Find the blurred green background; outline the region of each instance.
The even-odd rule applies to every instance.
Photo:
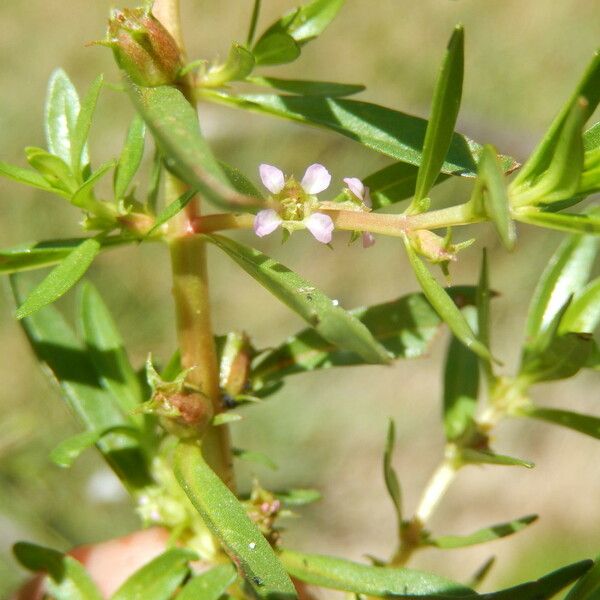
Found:
[[[466,83],[459,130],[523,159],[580,76],[600,40],[600,2],[593,0],[420,0],[350,1],[323,38],[306,46],[297,64],[268,71],[280,75],[368,84],[363,98],[426,117],[438,65],[452,27],[459,21],[466,27]],[[294,376],[285,389],[232,426],[236,444],[268,453],[281,467],[275,472],[255,470],[266,487],[313,486],[322,490],[325,499],[288,524],[287,545],[359,559],[366,553],[385,556],[392,552],[394,516],[383,486],[380,463],[388,416],[396,418],[399,437],[395,463],[401,477],[407,512],[411,511],[443,448],[440,420],[441,372],[446,335],[442,332],[427,359],[398,363],[390,368],[370,367]],[[536,511],[542,519],[529,530],[507,540],[468,550],[422,551],[411,564],[465,580],[492,554],[499,558],[485,588],[534,577],[569,560],[594,556],[600,549],[600,443],[554,427],[510,421],[498,429],[494,444],[499,451],[535,461],[535,470],[470,467],[460,474],[431,525],[438,533],[460,533]],[[0,295],[0,596],[6,596],[24,576],[9,556],[12,542],[25,539],[62,548],[122,534],[138,526],[130,505],[98,457],[89,451],[67,472],[49,463],[48,451],[79,428],[37,366],[14,319],[10,296],[3,280]],[[24,165],[22,147],[43,144],[42,110],[47,78],[55,66],[64,67],[82,92],[100,71],[117,84],[118,76],[108,50],[84,45],[103,36],[109,0],[84,1],[9,0],[0,3],[0,160]],[[345,176],[363,176],[388,163],[385,158],[329,133],[215,106],[200,106],[202,125],[218,154],[256,179],[257,165],[266,161],[301,176],[308,163],[321,162],[330,168],[337,186]],[[131,357],[140,365],[148,352],[166,358],[174,348],[169,271],[164,247],[145,245],[103,254],[88,274],[105,296],[129,344]],[[334,253],[299,234],[283,247],[275,240],[258,241],[249,234],[238,234],[297,270],[347,308],[390,299],[417,288],[397,240],[380,239],[368,253],[338,237]],[[510,256],[503,252],[488,225],[459,233],[479,238],[453,269],[454,283],[474,283],[481,247],[490,248],[493,286],[502,293],[494,303],[495,350],[509,374],[517,359],[526,306],[537,276],[561,237],[522,226],[519,248]],[[272,344],[301,327],[301,322],[223,257],[211,251],[212,294],[217,332],[245,328],[259,346]],[[79,213],[55,199],[0,179],[0,243],[3,248],[25,241],[77,235]],[[185,32],[190,58],[224,56],[232,39],[244,41],[252,1],[182,0]],[[96,165],[116,154],[132,111],[122,94],[105,88],[92,136],[92,157]],[[535,391],[547,403],[598,413],[598,376],[589,374]],[[451,181],[434,191],[436,204],[463,201],[470,190],[467,182]],[[285,0],[265,0],[259,30],[294,2]],[[239,477],[246,488],[254,472],[242,466]],[[72,315],[73,293],[59,304]]]

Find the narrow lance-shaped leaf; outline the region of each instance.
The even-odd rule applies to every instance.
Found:
[[[594,565],[576,584],[570,591],[565,598],[565,600],[596,600],[600,594],[600,559],[597,558]]]
[[[526,340],[531,344],[548,326],[570,297],[582,289],[587,281],[599,247],[600,240],[591,236],[574,235],[565,239],[554,253],[537,284],[529,306],[526,327]]]
[[[600,52],[596,52],[594,57],[572,95],[562,108],[545,135],[528,160],[519,172],[513,183],[515,188],[529,181],[533,181],[546,170],[552,158],[557,143],[561,135],[566,120],[573,106],[577,102],[579,97],[583,97],[587,100],[586,115],[582,115],[586,121],[592,114],[600,101]]]
[[[25,147],[25,153],[29,164],[41,174],[56,192],[66,197],[75,192],[79,186],[78,182],[74,176],[68,164],[64,162],[61,158],[40,148],[34,147]]]
[[[423,119],[374,104],[354,100],[311,96],[247,95],[234,96],[219,92],[206,91],[202,94],[210,100],[238,108],[274,115],[290,120],[326,128],[348,137],[376,151],[400,161],[419,166],[423,159],[423,147],[427,122]],[[452,138],[448,152],[441,169],[442,173],[459,176],[476,177],[476,161],[482,147],[456,132]],[[518,166],[511,157],[503,157],[503,167],[509,172]]]
[[[464,63],[464,29],[459,25],[455,30],[448,44],[447,50],[436,85],[432,105],[430,118],[425,135],[422,159],[418,172],[413,207],[422,200],[427,197],[439,174],[452,140],[460,106],[462,94]]]
[[[112,596],[110,600],[170,600],[190,571],[187,563],[198,558],[195,552],[185,549],[178,548],[168,550],[142,567],[127,579]]]
[[[403,358],[407,359],[420,357],[428,351],[443,322],[422,293],[413,293],[393,301],[364,308],[353,309],[349,312],[367,327],[375,339],[381,343],[393,358]],[[290,337],[281,346],[259,354],[254,361],[251,374],[254,387],[266,382],[275,381],[295,373],[335,367],[365,364],[364,359],[357,354],[344,351],[322,337],[312,328],[307,328]],[[475,303],[475,289],[466,285],[447,288],[447,293],[455,303],[462,305]]]
[[[77,283],[87,270],[100,250],[101,244],[97,238],[88,238],[70,252],[64,260],[49,273],[46,277],[29,295],[16,312],[16,318],[21,319],[36,312],[41,308],[56,301]]]
[[[24,245],[0,250],[0,274],[12,273],[50,266],[61,262],[77,247],[88,238],[66,238],[59,240],[50,240],[28,245]],[[102,249],[118,246],[134,242],[130,238],[119,236],[110,236],[99,239]]]
[[[453,335],[447,349],[444,377],[443,410],[443,419],[446,439],[451,442],[457,442],[474,424],[474,417],[477,404],[479,385],[479,378],[478,357]],[[477,316],[474,307],[468,307],[462,310],[472,328],[475,324]]]
[[[240,244],[228,238],[217,236],[207,236],[207,239],[221,249],[250,275],[280,300],[304,319],[325,339],[344,349],[355,352],[369,363],[387,363],[391,360],[389,354],[373,337],[367,328],[358,320],[297,274],[257,250]]]
[[[103,75],[99,75],[92,84],[88,93],[82,103],[77,119],[71,142],[71,152],[70,163],[75,175],[80,179],[82,167],[85,167],[88,161],[86,145],[88,139],[94,113],[100,92],[103,85]]]
[[[188,190],[172,202],[166,205],[163,209],[157,216],[151,229],[146,233],[145,238],[149,238],[163,226],[166,223],[180,212],[193,199],[196,194],[195,190]]]
[[[136,107],[150,129],[165,160],[165,165],[190,186],[199,190],[211,200],[219,204],[256,204],[256,201],[233,191],[219,164],[201,133],[196,112],[180,91],[171,87],[140,88],[132,85],[132,97]]]
[[[219,600],[226,591],[229,586],[236,580],[237,574],[235,569],[232,564],[223,564],[214,567],[207,571],[190,579],[177,595],[177,600]]]
[[[71,160],[71,145],[80,108],[79,98],[76,90],[65,72],[61,69],[57,69],[51,75],[48,86],[45,110],[45,131],[49,151],[62,159],[65,163],[70,164]]]
[[[469,448],[462,448],[460,452],[459,458],[462,463],[467,464],[489,464],[503,466],[521,466],[527,468],[534,468],[534,463],[517,458],[494,453],[490,451],[476,450]]]
[[[281,598],[281,600],[291,600],[297,598],[294,587],[270,545],[247,515],[245,509],[234,495],[205,462],[199,446],[191,443],[180,443],[175,451],[174,464],[175,476],[190,500],[213,533],[221,542],[223,546],[259,598]]]
[[[392,464],[393,453],[395,445],[395,423],[391,418],[389,421],[383,463],[383,471],[386,488],[394,506],[394,510],[396,514],[398,535],[399,539],[402,526],[402,499],[401,490],[398,478]]]
[[[564,232],[572,234],[591,234],[596,236],[600,235],[600,216],[596,214],[582,214],[545,212],[534,209],[520,210],[514,212],[514,218],[519,221],[532,225]]]
[[[425,296],[442,319],[446,323],[457,338],[468,348],[478,355],[487,360],[492,359],[489,351],[477,338],[463,315],[447,293],[439,284],[413,250],[408,239],[405,239],[405,245],[411,265]]]
[[[137,114],[133,119],[129,127],[126,137],[124,146],[115,172],[114,187],[114,194],[116,201],[125,197],[133,179],[138,170],[142,160],[144,152],[145,136],[145,125],[143,119]]]
[[[300,580],[321,587],[380,597],[418,597],[453,598],[473,595],[473,591],[462,585],[432,574],[411,569],[374,567],[353,562],[343,559],[314,554],[307,554],[285,549],[280,552],[280,557],[285,567],[290,574]]]
[[[120,334],[108,308],[96,288],[90,282],[85,282],[81,288],[80,299],[80,320],[81,328],[91,359],[95,366],[104,387],[110,391],[125,414],[132,415],[132,411],[144,400],[143,393],[140,382],[129,360]],[[143,425],[143,419],[141,415],[130,417],[139,425]]]
[[[101,387],[95,370],[86,351],[62,316],[54,306],[46,306],[39,312],[22,320],[21,323],[38,360],[46,367],[44,371],[54,383],[58,384],[61,394],[68,405],[87,428],[96,431],[106,431],[114,428],[132,425],[119,409],[113,397]],[[151,477],[148,472],[146,461],[137,441],[129,435],[110,434],[99,440],[98,446],[109,463],[128,487],[134,489],[143,487],[151,483]],[[18,276],[12,275],[10,279],[15,300],[19,304],[23,295],[20,289]]]
[[[481,529],[469,535],[446,535],[428,539],[424,542],[426,545],[433,546],[443,549],[455,549],[488,542],[508,536],[520,531],[537,520],[538,515],[530,515],[508,522],[495,525]]]
[[[519,409],[515,414],[526,417],[532,418],[571,429],[578,432],[595,438],[600,440],[600,418],[593,416],[566,410],[548,408],[531,405]]]
[[[479,595],[480,600],[548,600],[589,571],[593,563],[591,560],[585,560],[567,566],[557,570],[534,581],[529,582],[496,592],[487,593]]]
[[[482,189],[483,210],[492,221],[497,232],[504,246],[509,250],[513,250],[516,240],[516,233],[514,225],[511,219],[508,193],[505,179],[501,164],[498,160],[496,151],[490,144],[483,147],[479,164],[479,176]]]
[[[272,470],[277,470],[278,466],[270,457],[265,454],[261,452],[252,451],[246,450],[239,448],[233,448],[232,452],[235,457],[241,460],[254,463],[263,465]]]
[[[22,566],[34,572],[45,571],[49,576],[46,581],[47,593],[56,600],[102,600],[103,596],[95,585],[91,577],[80,562],[55,550],[24,542],[18,542],[13,548],[14,555]]]
[[[67,193],[63,190],[58,190],[51,185],[45,178],[36,171],[13,165],[0,161],[0,176],[2,176],[22,184],[49,192],[54,193],[58,193],[66,197]]]
[[[323,81],[295,80],[284,79],[272,77],[257,76],[247,77],[246,81],[253,84],[277,89],[288,93],[302,95],[311,95],[335,97],[342,97],[352,95],[361,92],[365,90],[365,86],[358,84],[348,84]]]

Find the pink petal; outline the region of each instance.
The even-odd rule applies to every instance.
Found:
[[[285,184],[284,174],[279,168],[266,164],[261,164],[259,167],[260,176],[263,184],[271,193],[275,194],[280,193]]]
[[[307,194],[317,194],[328,188],[331,181],[331,176],[325,167],[320,164],[314,164],[308,167],[301,182],[301,186]]]
[[[277,229],[282,222],[282,220],[275,210],[271,209],[265,209],[257,213],[254,220],[254,230],[257,236],[262,237],[268,235]]]
[[[327,215],[317,212],[304,219],[303,222],[312,235],[320,242],[326,244],[331,242],[334,225],[332,219]]]
[[[368,232],[364,232],[362,235],[362,242],[363,248],[368,248],[374,245],[376,241],[375,238],[372,233]]]
[[[365,192],[365,187],[361,180],[357,178],[344,178],[343,180],[346,184],[348,188],[356,197],[362,201],[364,200]]]

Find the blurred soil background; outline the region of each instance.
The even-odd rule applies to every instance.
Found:
[[[459,129],[479,141],[494,143],[500,150],[524,159],[574,86],[600,42],[600,3],[596,0],[457,0],[351,0],[320,40],[306,46],[298,63],[265,71],[280,76],[367,84],[363,98],[426,117],[438,66],[453,25],[462,21],[466,30],[466,82]],[[394,514],[384,489],[380,465],[388,416],[397,420],[398,444],[394,462],[401,478],[407,515],[412,511],[444,448],[440,420],[441,376],[446,333],[441,332],[428,358],[396,363],[392,368],[368,367],[294,376],[283,390],[262,405],[245,410],[248,418],[232,426],[236,445],[266,452],[280,465],[277,472],[240,466],[241,487],[247,488],[254,473],[268,488],[315,486],[325,498],[288,523],[287,546],[361,559],[365,553],[388,557],[394,546]],[[471,467],[462,471],[430,525],[437,533],[466,533],[486,525],[538,512],[540,521],[515,537],[467,550],[423,550],[410,565],[466,580],[492,554],[498,560],[485,589],[537,576],[568,561],[596,555],[600,549],[600,448],[599,442],[549,425],[511,421],[497,429],[496,450],[535,461],[536,468]],[[137,519],[119,485],[93,452],[88,452],[67,472],[49,462],[48,451],[79,428],[39,369],[16,322],[5,279],[0,288],[0,593],[3,598],[25,577],[12,560],[10,547],[19,538],[62,548],[121,535],[137,527]],[[109,0],[82,1],[9,0],[0,3],[0,160],[24,165],[23,146],[44,146],[42,120],[46,81],[54,67],[64,67],[82,94],[99,72],[119,83],[109,50],[84,44],[103,37]],[[221,107],[201,105],[201,122],[218,155],[250,175],[258,184],[257,165],[264,161],[301,176],[308,163],[323,162],[332,172],[336,188],[346,176],[363,177],[390,161],[334,134]],[[335,253],[300,234],[281,247],[278,239],[257,240],[247,233],[235,236],[261,248],[304,275],[347,308],[388,300],[417,289],[397,240],[380,238],[372,250],[347,245],[342,233],[335,237]],[[175,349],[167,253],[162,246],[147,244],[103,254],[89,273],[114,312],[135,363],[141,365],[148,352],[164,360]],[[494,302],[494,348],[509,374],[517,362],[527,304],[537,278],[561,236],[522,226],[519,247],[510,256],[500,248],[490,226],[456,232],[461,239],[477,234],[477,242],[452,269],[453,283],[474,283],[483,245],[490,250],[492,284],[502,294]],[[273,344],[302,327],[302,322],[211,248],[212,295],[217,332],[245,328],[259,347]],[[80,234],[78,211],[54,198],[0,179],[0,246]],[[190,59],[224,57],[232,39],[244,41],[252,1],[183,0],[184,27]],[[105,88],[92,134],[92,159],[96,165],[117,154],[132,111],[123,94]],[[545,403],[598,414],[598,375],[584,374],[571,381],[536,388],[535,396]],[[465,200],[470,183],[452,180],[433,191],[436,206]],[[259,30],[295,3],[285,0],[265,0]],[[71,293],[59,306],[72,316],[75,295]]]

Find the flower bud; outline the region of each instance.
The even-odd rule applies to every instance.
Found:
[[[136,84],[148,87],[173,84],[178,80],[180,71],[183,65],[181,52],[176,42],[163,25],[147,9],[132,9],[114,10],[109,21],[108,36],[107,41],[102,43],[112,48],[116,61],[120,68],[126,72]]]

